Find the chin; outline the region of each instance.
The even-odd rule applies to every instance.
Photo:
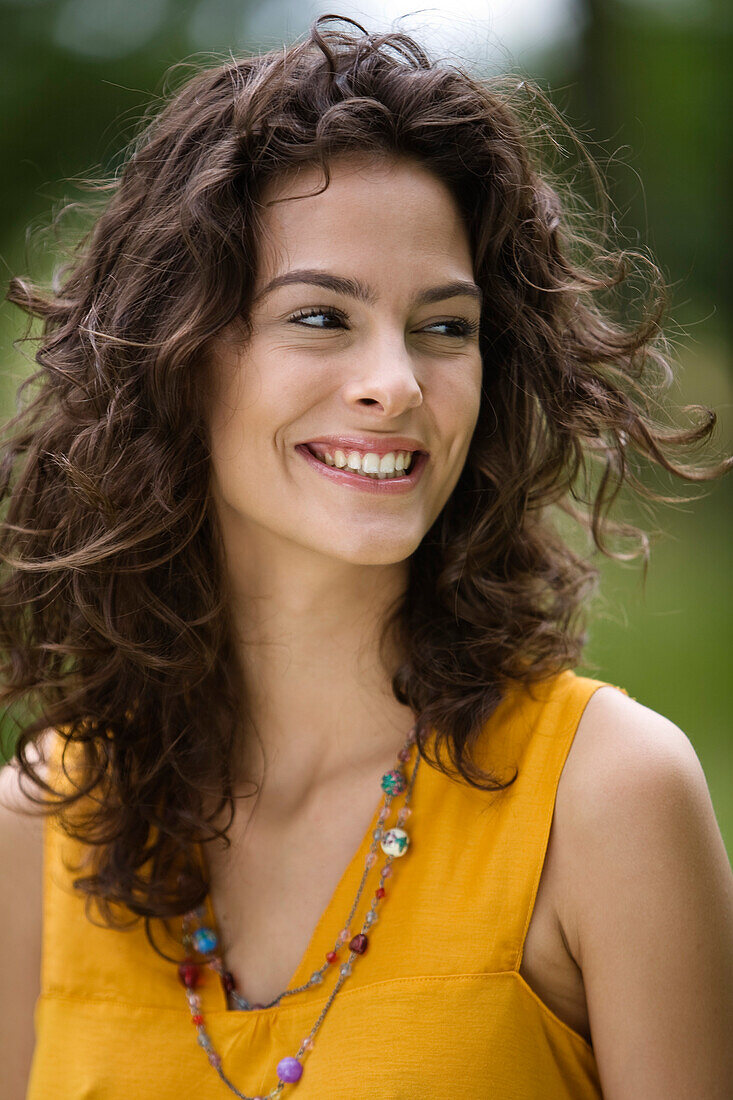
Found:
[[[331,556],[341,561],[353,564],[379,566],[393,565],[404,561],[410,557],[420,543],[422,534],[418,537],[411,538],[403,536],[392,538],[384,535],[380,538],[355,538],[350,543],[346,541],[330,546],[329,551]]]

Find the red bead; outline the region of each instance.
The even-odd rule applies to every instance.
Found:
[[[234,977],[232,973],[228,971],[225,971],[222,976],[223,985],[226,992],[229,993],[235,989],[236,985]]]
[[[381,899],[385,897],[386,893],[383,887],[380,886],[375,892],[375,898]]]
[[[350,950],[360,955],[364,954],[367,949],[368,943],[368,938],[365,934],[361,933],[353,937],[349,944]]]
[[[204,1021],[202,1016],[197,1014],[192,1016],[192,1021],[194,1025],[199,1026],[203,1025]]]
[[[333,964],[337,962],[338,958],[337,953],[333,951],[329,951],[326,955],[326,959],[329,964]]]
[[[179,977],[182,983],[186,988],[193,989],[198,985],[200,976],[199,967],[193,963],[188,961],[179,965],[178,970]]]

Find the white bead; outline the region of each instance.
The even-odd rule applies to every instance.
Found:
[[[396,827],[387,831],[381,843],[381,847],[385,854],[395,857],[399,857],[405,854],[410,842],[409,837],[405,830]]]

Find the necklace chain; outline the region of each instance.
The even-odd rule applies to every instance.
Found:
[[[236,989],[234,977],[225,967],[221,955],[217,953],[219,940],[216,931],[200,924],[207,914],[204,905],[183,916],[183,945],[188,958],[178,967],[180,980],[184,986],[198,1040],[221,1079],[240,1100],[274,1100],[289,1083],[295,1084],[303,1076],[302,1058],[313,1048],[314,1038],[338,992],[351,973],[355,960],[367,950],[370,928],[378,920],[377,911],[386,894],[384,883],[392,874],[392,862],[407,852],[411,840],[402,826],[411,812],[409,807],[420,759],[419,751],[408,783],[400,764],[408,762],[418,727],[414,726],[398,756],[398,766],[382,776],[381,785],[385,794],[357,893],[333,950],[327,953],[325,964],[315,970],[306,983],[296,988],[285,990],[268,1004],[251,1004]],[[278,1084],[267,1094],[252,1097],[239,1091],[224,1073],[221,1058],[215,1050],[205,1025],[201,1009],[201,998],[196,992],[204,966],[216,972],[238,1009],[245,1011],[270,1008],[285,998],[322,983],[327,973],[338,960],[338,952],[348,940],[350,951],[347,961],[341,965],[338,979],[318,1018],[294,1057],[285,1057],[277,1064]],[[371,870],[377,860],[377,848],[380,844],[387,858],[380,872],[380,882],[364,920],[361,932],[352,937],[350,927]],[[384,828],[394,797],[404,792],[405,797],[395,825],[385,832]]]

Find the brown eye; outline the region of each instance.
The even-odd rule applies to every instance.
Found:
[[[339,312],[332,309],[318,308],[311,308],[311,309],[299,311],[288,320],[292,323],[303,324],[307,327],[318,329],[328,329],[336,327],[345,327],[345,316]],[[336,323],[322,325],[308,322],[310,318],[326,318]]]
[[[435,334],[439,335],[445,335],[455,338],[466,338],[476,335],[479,329],[478,323],[470,321],[466,319],[455,319],[437,322],[429,326],[424,331],[436,328],[442,328],[450,330],[450,331]]]

